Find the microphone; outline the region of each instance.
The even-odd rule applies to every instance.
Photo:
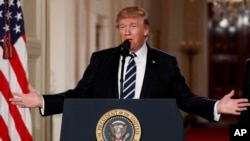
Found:
[[[130,44],[131,44],[129,40],[130,39],[126,39],[120,46],[121,48],[121,52],[120,52],[123,57],[125,57],[129,55]]]
[[[127,39],[120,45],[121,49],[120,52],[122,56],[122,63],[121,67],[120,80],[120,90],[119,99],[120,99],[123,93],[123,83],[124,81],[123,76],[124,70],[125,58],[129,55],[130,43],[129,39]]]

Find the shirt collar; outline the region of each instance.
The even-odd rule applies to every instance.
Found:
[[[145,41],[143,45],[138,51],[135,52],[135,53],[137,57],[135,58],[141,59],[139,60],[144,59],[145,59],[147,54],[147,46]]]

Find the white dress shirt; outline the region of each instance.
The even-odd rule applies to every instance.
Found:
[[[135,95],[133,99],[139,99],[142,87],[143,81],[144,76],[146,67],[147,49],[146,43],[144,43],[142,47],[136,52],[133,52],[137,55],[136,56],[134,59],[136,64],[136,76],[135,91]],[[126,69],[128,65],[129,59],[130,61],[130,56],[127,56],[125,59],[124,69],[123,78],[125,78]],[[120,80],[121,74],[122,61],[122,57],[121,55],[120,60],[118,74],[118,80]],[[121,97],[120,90],[120,81],[118,81],[119,98]]]

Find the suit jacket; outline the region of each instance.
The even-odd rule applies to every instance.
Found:
[[[140,98],[142,99],[161,98],[166,99],[171,98],[175,98],[180,109],[186,112],[197,115],[209,120],[213,120],[213,113],[215,101],[207,98],[197,96],[192,93],[186,84],[184,79],[178,67],[177,61],[175,57],[171,55],[150,47],[148,44],[148,50],[145,74],[142,88]],[[51,95],[44,95],[45,105],[45,114],[43,115],[48,115],[60,113],[63,111],[63,104],[64,98],[118,98],[118,72],[120,53],[120,47],[115,47],[113,48],[107,49],[93,53],[91,57],[90,63],[87,68],[82,78],[74,89],[59,94]]]
[[[248,98],[250,102],[250,58],[246,60],[245,67],[245,74],[243,86],[243,96],[244,98]],[[250,124],[250,110],[248,107],[247,111],[242,112],[242,113],[239,118],[239,124]]]

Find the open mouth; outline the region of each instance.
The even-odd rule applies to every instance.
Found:
[[[128,38],[128,39],[125,40],[129,40],[131,43],[132,39]]]

